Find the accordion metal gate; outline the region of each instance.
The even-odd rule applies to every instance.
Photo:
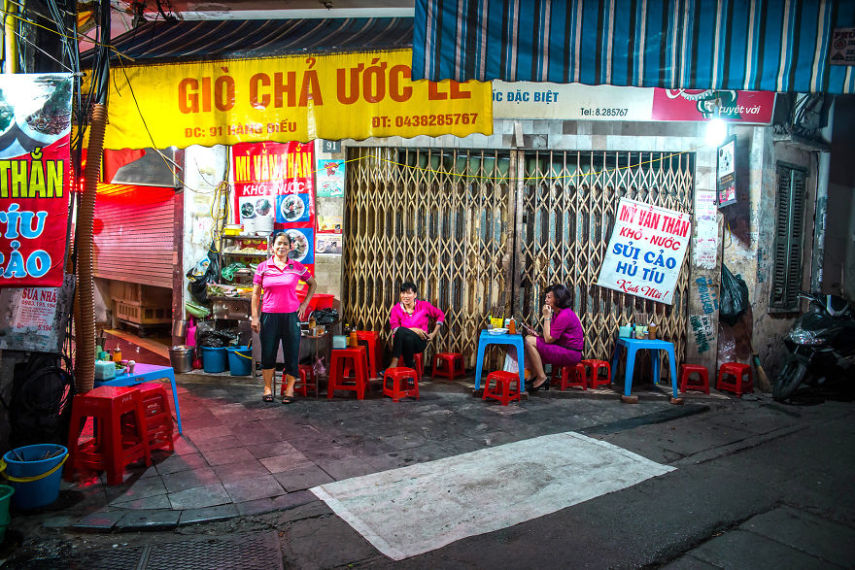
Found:
[[[675,342],[679,360],[685,355],[688,271],[683,268],[671,307],[595,286],[612,227],[618,199],[624,196],[684,212],[691,212],[695,156],[688,154],[621,152],[543,152],[361,147],[349,149],[345,211],[343,319],[364,329],[379,331],[385,340],[389,339],[388,316],[403,281],[412,280],[419,286],[419,295],[446,311],[448,326],[428,350],[462,352],[469,366],[474,366],[479,331],[486,325],[488,315],[495,310],[536,323],[546,287],[553,282],[566,282],[573,292],[574,306],[586,330],[586,357],[607,359],[611,353],[618,326],[642,315],[657,322],[664,337]]]

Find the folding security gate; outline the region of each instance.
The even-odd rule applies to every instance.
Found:
[[[432,350],[462,352],[469,366],[474,366],[478,336],[492,310],[521,317],[531,323],[537,322],[546,286],[558,282],[566,283],[574,293],[574,310],[579,314],[586,332],[586,358],[609,358],[618,326],[643,313],[656,321],[665,338],[675,341],[679,359],[685,351],[688,270],[684,268],[677,286],[674,305],[666,306],[595,286],[613,223],[618,199],[623,196],[689,213],[691,209],[695,157],[689,154],[614,152],[544,152],[382,148],[350,149],[345,212],[343,320],[369,330],[381,331],[388,340],[388,311],[397,300],[401,281],[412,280],[419,286],[419,295],[446,311],[446,331],[433,343]]]

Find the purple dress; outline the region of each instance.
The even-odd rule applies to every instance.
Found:
[[[551,336],[556,339],[554,343],[547,343],[541,336],[536,339],[536,347],[542,358],[543,362],[558,366],[574,366],[581,361],[582,353],[584,346],[584,335],[581,323],[578,317],[572,309],[566,307],[552,317],[550,332]]]

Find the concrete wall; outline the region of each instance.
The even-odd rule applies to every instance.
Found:
[[[836,97],[833,108],[833,123],[831,131],[831,151],[829,163],[827,209],[823,270],[822,291],[845,296],[851,301],[855,300],[855,170],[852,166],[852,150],[855,146],[855,100],[851,97]]]
[[[211,147],[191,146],[185,152],[184,188],[183,192],[184,204],[183,214],[184,218],[183,253],[183,282],[182,295],[185,299],[190,297],[187,289],[188,281],[185,273],[200,260],[205,258],[212,241],[215,221],[211,214],[216,189],[227,174],[229,162],[228,147],[222,146]]]

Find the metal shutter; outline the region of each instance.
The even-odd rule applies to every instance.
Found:
[[[802,278],[801,272],[804,216],[805,186],[806,171],[780,162],[777,166],[778,183],[776,205],[776,219],[773,278],[770,308],[777,311],[798,311],[798,295]]]
[[[104,226],[95,236],[95,262],[94,273],[96,277],[132,283],[137,283],[171,289],[173,285],[174,193],[170,192],[168,199],[152,203],[138,203],[132,194],[125,197],[114,196],[96,201],[95,214],[96,224]]]

